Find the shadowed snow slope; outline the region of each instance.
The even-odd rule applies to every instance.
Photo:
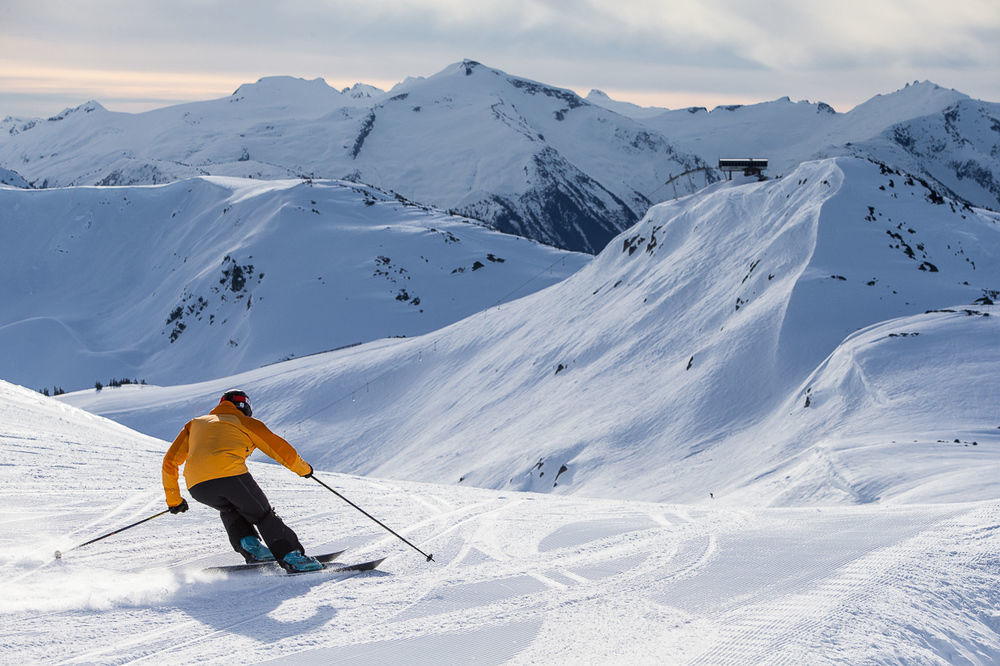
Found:
[[[166,384],[227,375],[277,361],[385,337],[422,334],[486,308],[554,283],[590,261],[588,256],[561,251],[391,197],[375,189],[337,181],[264,181],[211,177],[159,186],[33,190],[1,189],[0,280],[5,286],[0,324],[0,377],[35,388],[58,386],[70,391],[126,376]]]
[[[73,547],[163,510],[159,468],[166,444],[30,391],[0,381],[0,525],[0,649],[16,663],[233,662],[388,664],[670,663],[697,664],[796,663],[995,663],[1000,656],[996,617],[1000,506],[996,500],[976,503],[832,506],[805,509],[733,507],[711,502],[685,505],[553,496],[342,476],[316,467],[318,475],[434,556],[431,564],[321,487],[276,465],[250,465],[275,507],[313,554],[345,548],[344,563],[389,556],[376,572],[351,576],[330,571],[291,577],[281,573],[220,576],[201,569],[240,560],[228,547],[216,512],[196,503],[185,514],[163,516],[84,547]],[[911,474],[909,457],[901,449],[894,467],[900,475]],[[992,496],[996,498],[995,454],[988,463]]]
[[[5,185],[20,188],[28,188],[29,184],[17,172],[0,167],[0,187]]]
[[[259,415],[321,467],[354,473],[427,481],[651,500],[698,501],[710,496],[738,503],[866,502],[909,497],[929,501],[994,498],[994,482],[983,475],[983,462],[995,463],[1000,435],[996,404],[1000,391],[1000,322],[991,303],[1000,290],[1000,227],[995,216],[953,204],[919,182],[866,161],[844,158],[805,164],[783,180],[715,189],[654,208],[581,271],[557,285],[418,338],[374,343],[194,385],[79,392],[64,399],[161,438],[172,438],[185,420],[205,410],[229,385],[240,385],[253,394]],[[897,473],[893,465],[913,456]],[[961,489],[946,478],[963,478]]]

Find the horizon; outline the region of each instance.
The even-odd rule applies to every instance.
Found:
[[[1000,100],[995,64],[1000,61],[1000,14],[988,0],[970,0],[958,6],[941,7],[916,0],[894,0],[874,6],[861,0],[847,0],[836,7],[802,6],[787,0],[749,7],[734,0],[713,0],[697,5],[630,0],[564,4],[548,0],[520,0],[512,4],[489,0],[471,9],[449,0],[388,0],[373,7],[357,0],[280,3],[181,0],[168,6],[96,0],[81,8],[52,0],[12,0],[0,6],[0,38],[7,48],[0,58],[0,117],[47,117],[94,99],[110,110],[132,112],[227,96],[240,85],[271,74],[323,79],[338,90],[361,81],[385,89],[410,76],[428,76],[466,57],[515,75],[585,94],[599,88],[617,101],[670,108],[756,103],[784,98],[826,103],[842,113],[874,96],[896,90],[908,82],[928,80],[984,101]]]
[[[407,77],[396,80],[352,80],[344,77],[334,82],[323,76],[300,76],[293,74],[266,74],[234,83],[227,89],[222,81],[211,77],[193,77],[192,96],[181,96],[179,88],[168,86],[167,82],[181,79],[170,77],[152,89],[163,91],[156,97],[114,95],[112,90],[108,90],[109,96],[80,96],[76,102],[70,102],[68,96],[64,104],[34,113],[8,113],[0,108],[0,119],[13,118],[23,119],[51,117],[94,100],[109,111],[136,114],[188,103],[216,100],[230,96],[242,86],[252,84],[268,78],[283,77],[304,80],[322,80],[332,89],[343,91],[359,84],[368,85],[387,91],[403,82]],[[781,95],[765,98],[739,98],[727,95],[707,95],[681,91],[670,92],[666,91],[633,90],[611,87],[573,88],[503,70],[511,75],[570,90],[583,99],[593,90],[602,92],[615,102],[628,103],[645,108],[661,108],[669,110],[703,107],[710,111],[718,107],[732,105],[747,106],[776,101],[785,97],[794,102],[826,103],[840,113],[845,113],[875,97],[895,92],[918,83],[927,83],[966,94],[975,99],[991,102],[949,85],[927,79],[903,82],[893,89],[876,91],[855,101],[837,103],[819,98],[800,99],[790,95]],[[135,89],[134,77],[119,75],[113,78],[125,89]],[[416,75],[413,78],[427,78],[462,60],[457,60],[430,74]],[[487,63],[476,61],[494,69]]]

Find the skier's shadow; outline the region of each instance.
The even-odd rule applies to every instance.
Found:
[[[392,574],[380,571],[370,571],[343,577],[334,573],[320,572],[289,577],[282,572],[271,575],[252,573],[235,574],[222,577],[194,574],[182,585],[186,593],[175,598],[175,607],[213,630],[241,634],[262,642],[271,643],[327,625],[335,618],[339,610],[330,603],[317,603],[312,609],[304,606],[287,610],[288,619],[273,616],[273,612],[289,600],[301,598],[315,588],[329,585],[338,591],[329,593],[331,599],[351,598],[353,594],[340,588],[341,583],[354,577],[388,576]],[[300,617],[305,613],[311,613],[306,617]]]

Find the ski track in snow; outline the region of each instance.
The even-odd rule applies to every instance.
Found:
[[[919,624],[901,637],[879,634],[886,610],[898,613],[907,607],[884,607],[881,597],[920,584],[920,569],[954,578],[955,571],[936,555],[944,547],[966,567],[997,545],[996,530],[981,532],[980,547],[969,550],[969,527],[998,522],[1000,511],[996,504],[749,510],[566,498],[340,477],[334,482],[364,506],[379,507],[402,534],[436,556],[432,565],[389,536],[377,533],[323,491],[296,482],[277,466],[256,465],[254,471],[279,508],[297,503],[311,508],[282,512],[302,534],[338,527],[359,543],[340,558],[345,563],[391,554],[379,571],[344,576],[327,572],[292,578],[276,575],[218,576],[199,572],[208,562],[228,561],[213,512],[196,510],[142,533],[139,527],[111,541],[64,555],[64,561],[38,567],[38,560],[3,560],[6,585],[0,648],[26,663],[128,663],[265,661],[276,658],[283,663],[382,663],[390,659],[443,663],[597,663],[608,659],[636,663],[794,663],[835,661],[854,641],[861,652],[867,643],[852,633],[868,626],[873,641],[921,639]],[[87,534],[127,521],[149,509],[144,492],[88,521]],[[65,600],[65,607],[46,611],[67,585],[90,586],[105,577],[117,581],[118,594]],[[176,528],[169,550],[159,553],[147,548]],[[72,513],[57,513],[56,525],[72,522]],[[995,633],[988,648],[999,656]],[[58,504],[63,497],[54,492],[47,500]]]
[[[272,503],[313,553],[348,548],[339,562],[348,563],[389,556],[378,571],[357,573],[219,575],[202,572],[203,567],[240,561],[228,548],[216,513],[195,503],[187,514],[164,516],[80,549],[73,546],[162,510],[158,471],[165,444],[23,389],[0,383],[0,447],[4,452],[0,483],[0,663],[106,664],[143,663],[464,663],[678,663],[682,664],[995,663],[1000,657],[1000,589],[1000,506],[998,502],[764,508],[716,502],[688,505],[510,492],[375,479],[318,471],[319,476],[435,557],[432,564],[323,489],[276,465],[250,463]]]

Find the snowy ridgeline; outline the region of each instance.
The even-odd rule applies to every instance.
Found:
[[[222,576],[202,572],[204,567],[240,561],[229,548],[216,512],[195,503],[187,514],[163,516],[82,548],[73,547],[163,510],[159,463],[168,445],[31,391],[0,381],[0,483],[5,497],[0,512],[0,654],[20,662],[121,663],[140,659],[175,662],[392,663],[633,663],[720,664],[767,663],[995,663],[1000,657],[996,552],[1000,551],[999,502],[762,508],[707,502],[688,505],[560,497],[344,476],[317,468],[318,475],[434,556],[431,564],[318,485],[275,465],[250,464],[275,507],[313,553],[347,548],[344,563],[389,556],[378,571],[351,577],[335,574]],[[944,464],[974,454],[983,481],[995,484],[996,453],[983,441],[974,453],[959,447],[912,447]],[[919,483],[925,472],[911,450],[900,449],[891,467],[895,477]],[[939,486],[964,487],[969,476],[939,476]]]
[[[320,80],[306,81],[289,77],[270,77],[242,86],[228,98],[169,107],[140,114],[113,113],[93,101],[51,119],[0,123],[0,165],[17,172],[36,187],[165,183],[206,174],[266,179],[303,177],[343,179],[375,185],[420,202],[483,220],[500,229],[568,249],[596,253],[620,230],[636,222],[660,193],[668,175],[705,165],[697,156],[680,152],[661,134],[628,118],[583,101],[575,93],[514,76],[471,62],[462,62],[428,78],[409,79],[387,93],[362,98],[338,93]]]
[[[0,323],[0,378],[34,388],[77,390],[122,377],[167,384],[214,378],[305,355],[387,337],[412,336],[434,331],[466,316],[555,283],[589,262],[589,256],[554,249],[391,196],[374,188],[337,181],[265,181],[210,177],[157,186],[31,190],[0,189],[0,210],[4,211],[0,245],[0,282],[6,286]]]
[[[185,420],[204,411],[224,389],[236,384],[251,392],[257,413],[319,467],[355,474],[464,485],[646,500],[768,505],[946,502],[995,499],[998,491],[992,470],[1000,443],[996,404],[1000,391],[1000,321],[994,302],[1000,292],[1000,226],[996,215],[957,204],[914,178],[869,161],[841,158],[805,164],[782,180],[738,186],[723,183],[695,196],[658,206],[584,268],[557,285],[417,338],[378,342],[191,385],[77,392],[61,399],[158,437],[171,440]]]
[[[917,174],[975,205],[1000,209],[1000,136],[996,131],[1000,107],[924,81],[874,98],[843,114],[820,102],[794,102],[786,98],[760,104],[672,110],[643,109],[594,92],[584,100],[571,91],[515,76],[466,60],[427,78],[410,78],[387,92],[362,87],[340,93],[321,81],[272,76],[243,86],[227,98],[167,107],[140,114],[111,113],[93,100],[48,119],[0,121],[0,183],[35,186],[158,184],[207,174],[270,179],[308,176],[365,182],[403,194],[407,198],[480,219],[503,230],[569,249],[597,254],[610,238],[639,220],[651,204],[689,193],[723,177],[715,168],[720,157],[768,157],[771,175],[786,175],[803,161],[846,154],[870,157]]]
[[[915,82],[893,93],[876,96],[845,113],[838,113],[822,102],[792,101],[787,97],[761,104],[720,106],[710,111],[701,107],[649,113],[650,109],[632,108],[597,94],[588,96],[588,100],[629,116],[669,138],[681,151],[693,153],[714,165],[717,157],[767,157],[770,175],[786,175],[803,161],[846,154],[872,158],[935,182],[937,187],[976,205],[1000,210],[1000,136],[997,132],[1000,104],[971,99],[965,94],[926,82]]]

